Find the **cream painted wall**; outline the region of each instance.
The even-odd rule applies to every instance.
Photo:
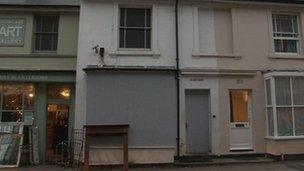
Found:
[[[198,69],[207,68],[217,68],[217,59],[213,57],[209,57],[208,55],[212,55],[216,53],[215,41],[214,24],[214,13],[212,8],[206,8],[185,4],[180,7],[179,25],[180,53],[180,58],[181,68],[194,68]]]
[[[246,89],[251,90],[252,106],[251,123],[253,147],[253,152],[258,153],[265,153],[266,145],[265,137],[266,133],[266,120],[265,122],[266,117],[264,111],[264,94],[263,81],[263,77],[260,72],[256,75],[247,77],[241,76],[221,77],[219,81],[219,94],[221,98],[219,98],[219,102],[220,110],[219,108],[220,118],[220,128],[221,136],[220,141],[221,143],[220,150],[222,154],[229,154],[230,152],[230,120],[229,90],[234,89]]]
[[[272,11],[281,11],[298,13],[301,18],[301,25],[304,20],[303,16],[304,8],[297,8],[278,6],[279,7],[269,6],[247,6],[245,5],[237,6],[232,5],[224,7],[225,13],[223,13],[223,7],[215,7],[215,26],[216,48],[219,53],[223,52],[232,45],[231,49],[233,54],[238,54],[242,57],[240,59],[226,58],[218,58],[218,69],[224,69],[241,70],[257,70],[257,75],[252,78],[241,78],[237,77],[231,78],[223,78],[219,81],[221,98],[220,102],[221,128],[221,143],[222,141],[221,150],[222,153],[229,153],[229,107],[227,101],[229,100],[228,95],[229,89],[252,89],[253,93],[253,105],[252,126],[254,152],[261,153],[269,153],[277,155],[281,153],[290,154],[294,154],[298,147],[304,144],[302,140],[279,141],[273,140],[266,140],[266,116],[265,111],[263,75],[259,71],[270,69],[285,70],[303,70],[304,60],[303,49],[299,56],[284,55],[277,55],[273,53],[272,37],[272,22],[271,17]],[[225,29],[228,25],[222,24],[231,22],[231,30]],[[242,79],[244,84],[237,84],[237,79]],[[230,32],[231,36],[227,36]],[[303,33],[303,26],[302,29],[301,33]]]
[[[304,140],[299,139],[291,140],[276,140],[268,139],[267,142],[267,153],[274,154],[272,155],[297,154],[303,154],[304,152],[303,146],[304,144]]]
[[[274,57],[284,57],[282,54],[281,56],[273,54],[272,43],[272,39],[271,26],[272,22],[271,17],[272,11],[279,11],[283,9],[279,8],[277,9],[265,8],[256,8],[252,7],[234,8],[229,9],[234,11],[233,19],[234,21],[232,27],[237,28],[237,40],[234,40],[226,36],[222,36],[224,27],[221,23],[227,23],[229,19],[220,15],[216,15],[215,22],[217,49],[219,51],[223,51],[228,47],[225,47],[233,44],[233,41],[237,41],[239,45],[239,52],[241,56],[240,60],[227,59],[219,58],[218,63],[219,68],[226,69],[247,69],[255,70],[278,69],[299,69],[303,68],[304,60],[304,54],[302,53],[296,57],[301,57],[296,59],[289,55],[285,55],[285,59],[279,58],[275,59]],[[285,7],[284,11],[294,12],[298,12],[300,9],[286,8]],[[301,21],[303,24],[304,19],[302,16]],[[234,32],[228,31],[232,34]],[[304,8],[302,10],[304,13]]]
[[[185,93],[186,89],[194,89],[209,90],[210,96],[209,103],[210,101],[210,118],[209,122],[210,130],[210,144],[211,154],[221,154],[220,148],[220,137],[222,133],[220,130],[220,118],[219,107],[220,109],[219,102],[219,82],[218,78],[214,77],[207,77],[203,75],[198,76],[196,75],[182,75],[180,92],[181,103],[180,110],[180,135],[181,141],[180,143],[181,155],[187,155],[186,138],[186,118]]]

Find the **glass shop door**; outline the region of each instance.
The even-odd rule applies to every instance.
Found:
[[[68,139],[69,119],[69,105],[63,104],[48,104],[47,111],[48,109],[47,120],[47,158],[46,158],[48,162],[54,162],[56,158],[57,157],[61,155],[64,151],[65,148],[68,143]]]

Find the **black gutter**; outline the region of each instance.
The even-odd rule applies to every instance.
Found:
[[[176,0],[175,1],[175,24],[176,48],[176,77],[177,95],[177,139],[176,137],[177,145],[177,157],[180,157],[180,76],[179,51],[179,36],[178,17],[178,8],[179,4],[177,3],[180,1]]]

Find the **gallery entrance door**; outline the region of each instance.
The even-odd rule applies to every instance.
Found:
[[[69,105],[65,104],[48,104],[47,109],[48,112],[47,117],[47,137],[46,135],[47,141],[46,139],[47,145],[47,151],[46,158],[48,162],[52,162],[56,159],[56,155],[60,155],[64,146],[65,143],[66,145],[68,141],[69,117]]]

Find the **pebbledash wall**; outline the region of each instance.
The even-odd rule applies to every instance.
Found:
[[[46,141],[47,127],[47,105],[51,103],[56,103],[54,99],[49,99],[49,87],[56,86],[67,85],[71,87],[69,94],[70,100],[65,101],[66,105],[69,105],[69,109],[70,114],[69,121],[69,135],[71,139],[74,125],[74,95],[77,48],[79,7],[77,1],[60,1],[56,2],[42,1],[37,2],[29,1],[13,1],[0,1],[0,18],[2,26],[8,22],[23,21],[21,37],[22,43],[17,45],[7,44],[2,42],[6,37],[2,29],[1,36],[0,57],[0,73],[1,95],[7,94],[8,98],[13,95],[12,92],[4,92],[3,85],[12,90],[16,90],[16,94],[20,93],[20,86],[28,85],[32,94],[26,94],[29,92],[21,92],[23,96],[29,96],[34,100],[32,109],[34,120],[34,127],[38,127],[39,135],[39,162],[45,163],[47,140]],[[34,16],[39,14],[48,15],[55,15],[59,17],[57,50],[50,52],[38,52],[34,51]],[[2,107],[5,100],[1,99],[0,102]],[[4,109],[1,108],[2,115]]]
[[[279,71],[291,76],[294,72],[286,73],[288,71],[302,70],[303,55],[302,44],[300,40],[300,53],[292,55],[274,53],[273,45],[272,18],[272,13],[296,13],[299,17],[300,28],[303,28],[303,5],[259,2],[217,1],[213,2],[205,1],[180,1],[179,8],[179,41],[181,76],[180,81],[180,141],[179,148],[182,155],[195,155],[188,151],[192,141],[189,137],[189,127],[187,110],[187,91],[197,91],[208,92],[208,103],[203,105],[208,108],[207,117],[208,135],[204,135],[209,143],[204,154],[222,155],[233,154],[269,153],[275,155],[304,153],[299,146],[303,145],[302,137],[276,137],[268,136],[265,97],[265,74],[270,71]],[[174,74],[159,72],[145,73],[137,68],[175,68],[175,43],[174,2],[168,1],[134,1],[120,0],[116,1],[90,0],[84,0],[81,4],[79,41],[78,52],[76,103],[76,127],[81,128],[86,124],[92,124],[127,123],[131,125],[130,131],[131,135],[130,158],[133,163],[160,163],[172,162],[176,152],[175,131],[176,127],[175,122],[177,118],[173,113],[174,103],[168,103],[166,111],[157,111],[149,105],[164,107],[164,100],[176,100],[173,90],[168,98],[154,97],[155,93],[166,92],[165,87],[154,86],[156,80],[162,84],[170,84],[171,89],[175,89]],[[118,31],[119,7],[148,7],[152,9],[152,47],[150,51],[133,50],[125,51],[118,48]],[[231,122],[230,92],[234,90],[243,90],[249,93],[249,116],[247,125],[248,131],[237,130],[238,126]],[[90,161],[94,164],[112,164],[121,162],[120,148],[115,147],[107,148],[100,142],[91,146],[92,154]],[[138,122],[129,111],[125,114],[117,114],[129,108],[135,111],[138,117],[142,112],[143,123]],[[105,48],[105,55],[103,60],[91,49],[97,45]],[[163,134],[158,134],[152,128],[154,124],[159,124]],[[146,138],[157,137],[154,141],[163,143],[144,142]],[[133,107],[137,100],[143,100],[139,108]],[[143,124],[150,129],[140,130],[134,129],[143,126],[137,124]],[[122,90],[129,90],[134,93],[134,98]],[[138,98],[143,94],[147,95],[145,99]],[[129,67],[132,72],[121,69]],[[145,92],[148,86],[151,92]],[[113,111],[113,116],[107,117]],[[269,73],[275,76],[276,72]],[[164,99],[158,102],[157,98]],[[141,144],[132,143],[136,141]],[[109,158],[111,151],[113,155]],[[166,126],[160,123],[167,123]],[[162,116],[160,120],[157,116]],[[98,110],[102,108],[107,110]]]

